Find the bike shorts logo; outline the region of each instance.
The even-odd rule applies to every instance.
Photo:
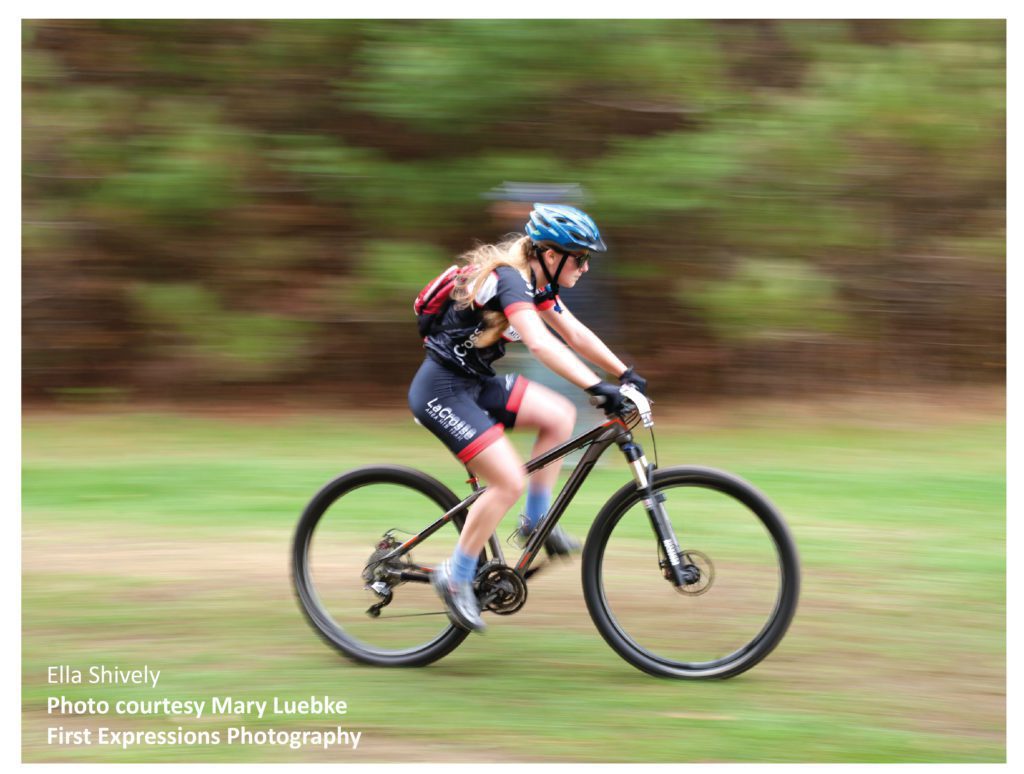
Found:
[[[477,434],[477,430],[466,421],[460,418],[450,407],[446,407],[439,403],[435,396],[428,403],[429,418],[433,420],[435,424],[458,440],[470,440]]]

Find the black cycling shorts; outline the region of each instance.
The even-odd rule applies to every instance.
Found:
[[[513,428],[528,380],[517,374],[500,375],[489,377],[472,377],[458,373],[436,362],[428,356],[413,379],[408,395],[409,405],[416,419],[442,441],[462,462],[466,463],[501,437],[505,428]]]

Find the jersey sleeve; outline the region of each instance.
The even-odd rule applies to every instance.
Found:
[[[519,310],[524,308],[535,309],[533,297],[528,288],[526,282],[516,269],[509,266],[499,266],[495,272],[497,276],[494,298],[496,305],[507,317]]]

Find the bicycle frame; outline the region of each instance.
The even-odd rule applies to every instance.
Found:
[[[595,625],[611,648],[636,668],[654,675],[684,679],[733,677],[760,662],[781,640],[795,612],[799,589],[799,559],[788,529],[773,505],[756,488],[729,473],[696,466],[677,466],[655,471],[632,436],[638,426],[654,426],[649,400],[629,384],[620,388],[626,410],[526,463],[522,472],[535,474],[578,450],[583,450],[550,508],[524,543],[523,552],[513,566],[504,562],[501,544],[493,530],[480,550],[472,589],[480,610],[500,615],[515,614],[527,602],[529,579],[554,561],[538,555],[602,454],[614,443],[620,447],[634,478],[617,489],[596,515],[580,558],[584,598]],[[293,579],[304,612],[315,629],[332,645],[352,660],[380,666],[421,666],[445,656],[470,635],[448,613],[449,623],[412,628],[395,636],[371,626],[350,628],[363,612],[375,620],[446,615],[425,585],[437,579],[442,560],[475,501],[486,491],[470,473],[471,492],[461,502],[435,478],[406,466],[366,466],[337,477],[320,489],[303,512],[292,543]],[[768,560],[765,569],[776,571],[774,584],[760,571],[747,572],[746,563],[729,567],[730,585],[744,601],[744,616],[735,631],[747,640],[732,641],[731,629],[714,628],[711,640],[691,643],[672,600],[682,596],[647,593],[665,580],[689,600],[709,589],[714,580],[715,565],[710,552],[723,559],[733,545],[746,546],[746,531],[737,545],[728,538],[704,547],[707,536],[719,526],[719,507],[685,495],[687,490],[721,495],[742,521],[753,516],[774,552],[775,562]],[[341,531],[353,548],[339,551],[336,537],[315,560],[311,550],[315,531],[330,508],[353,490],[372,485],[370,504],[385,501],[392,520],[431,519],[429,526],[400,545],[396,525],[374,540],[374,552],[364,564],[359,558],[364,536],[379,535],[372,520],[358,521],[363,533]],[[618,615],[639,596],[667,605],[668,616]],[[368,512],[367,499],[351,498],[331,520],[343,526],[347,514]],[[380,611],[395,601],[395,588],[411,581],[408,608],[400,604],[386,617]],[[700,611],[733,618],[726,595],[709,601]],[[763,607],[768,619],[759,629],[749,626],[747,608]],[[383,492],[396,485],[419,497],[420,507]],[[681,552],[667,512],[670,507],[679,522],[687,549]],[[319,594],[320,580],[330,589],[328,609]],[[372,605],[362,610],[368,598],[357,587],[376,596]],[[443,532],[426,547],[423,542],[446,524]],[[413,550],[431,558],[424,564],[412,557]],[[676,633],[662,626],[667,621],[683,628]],[[642,510],[653,531],[645,535]],[[746,574],[749,595],[738,582]],[[314,572],[314,565],[330,568],[325,573]]]
[[[551,531],[567,508],[598,460],[612,443],[616,443],[623,451],[631,468],[638,488],[650,490],[650,474],[653,468],[647,462],[640,447],[633,440],[631,429],[622,418],[614,418],[527,462],[524,467],[528,475],[581,448],[588,447],[554,500],[549,510],[531,534],[513,570],[524,578],[529,574],[530,567]],[[470,505],[482,495],[486,488],[478,486],[476,477],[472,475],[468,482],[474,487],[471,494],[422,531],[407,540],[378,561],[385,561],[405,555],[416,545],[454,519],[463,518]],[[678,543],[659,499],[652,496],[645,502],[658,538],[667,549],[676,585],[683,585],[687,578],[678,572]],[[429,568],[422,568],[424,572],[406,570],[401,572],[399,580],[429,582]],[[487,541],[493,559],[505,564],[500,542],[495,532]]]

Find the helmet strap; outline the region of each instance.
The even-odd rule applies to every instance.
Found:
[[[569,252],[561,252],[561,260],[553,276],[549,271],[543,257],[543,252],[540,246],[537,246],[537,258],[552,290],[553,294],[557,294],[559,288],[558,279],[569,257]]]
[[[569,256],[569,253],[562,253],[562,259],[558,267],[553,276],[549,271],[543,257],[544,249],[539,245],[535,245],[534,250],[534,254],[543,271],[549,284],[544,289],[544,293],[549,295],[551,299],[555,300],[554,310],[559,313],[563,310],[558,303],[557,296],[559,291],[558,278]],[[531,268],[531,280],[536,288],[536,281]]]

